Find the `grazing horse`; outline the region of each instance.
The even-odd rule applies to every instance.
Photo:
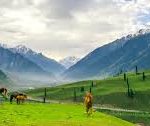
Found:
[[[22,103],[27,99],[27,95],[23,94],[19,94],[19,96],[18,94],[16,98],[17,100],[17,104],[20,104],[21,101]]]
[[[0,88],[0,95],[1,93],[3,97],[4,96],[6,99],[7,97],[7,89],[5,88]]]
[[[10,97],[10,102],[12,105],[12,100],[15,99],[16,99],[17,104],[20,104],[22,102],[23,103],[26,98],[27,100],[27,95],[26,95],[22,93],[14,92],[16,93],[11,94]]]
[[[84,98],[84,103],[86,108],[86,112],[88,115],[92,113],[92,103],[93,97],[91,93],[89,92],[87,92]]]

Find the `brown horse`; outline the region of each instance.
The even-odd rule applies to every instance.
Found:
[[[86,108],[86,112],[88,115],[92,113],[92,107],[93,97],[91,93],[89,92],[87,92],[84,98],[84,103]]]
[[[26,95],[22,93],[14,92],[14,93],[10,95],[10,103],[12,104],[13,99],[16,99],[17,104],[20,104],[22,101],[22,103],[27,99],[27,95]]]
[[[24,94],[22,95],[23,94],[19,95],[21,94],[17,95],[16,100],[17,100],[17,104],[20,104],[22,101],[22,103],[27,99],[27,95]]]
[[[8,90],[5,88],[0,88],[0,93],[3,97],[7,98],[7,94]]]

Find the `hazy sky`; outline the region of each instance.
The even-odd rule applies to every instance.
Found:
[[[94,49],[102,45],[129,33],[135,32],[138,28],[149,27],[150,23],[150,0],[0,0],[0,41],[7,44],[12,45],[22,44],[28,46],[37,51],[42,52],[49,57],[54,58],[58,60],[64,57],[69,56],[73,56],[82,57]]]

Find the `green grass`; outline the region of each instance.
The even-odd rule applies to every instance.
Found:
[[[94,97],[94,103],[96,104],[107,105],[109,106],[122,108],[129,109],[136,109],[150,112],[150,107],[146,107],[149,106],[150,106],[150,100],[149,102],[150,92],[150,73],[146,73],[146,79],[144,82],[142,79],[142,75],[136,75],[132,73],[129,73],[128,75],[130,87],[131,88],[134,90],[135,94],[134,99],[127,97],[127,85],[125,81],[123,79],[123,75],[121,75],[118,77],[113,77],[103,80],[94,80],[94,84],[95,82],[97,84],[93,87],[92,88],[92,93]],[[63,85],[49,88],[47,88],[47,99],[53,100],[66,101],[73,101],[74,97],[74,89],[76,90],[77,100],[78,102],[82,102],[86,91],[89,91],[91,84],[92,81],[90,80],[86,81],[83,81],[70,84]],[[39,88],[41,89],[30,90],[26,92],[29,95],[33,97],[37,97],[42,98],[44,94],[44,90],[43,88]],[[84,87],[85,91],[83,92],[81,92],[81,87]]]
[[[129,79],[130,88],[132,88],[134,92],[135,93],[134,98],[129,98],[127,95],[127,85],[123,78],[123,74],[116,77],[112,77],[102,80],[94,80],[94,83],[96,83],[92,89],[92,93],[94,97],[94,104],[110,107],[126,109],[130,109],[143,111],[150,112],[150,99],[149,101],[150,95],[150,72],[148,69],[145,73],[146,77],[145,81],[142,80],[142,74],[136,75],[134,75],[136,74],[131,72],[126,74]],[[69,84],[66,84],[59,86],[47,88],[47,99],[52,100],[56,100],[66,102],[73,102],[74,98],[74,88],[76,91],[76,102],[83,102],[83,98],[85,94],[85,92],[89,90],[91,86],[92,80],[88,80],[86,81],[82,81]],[[147,125],[149,125],[150,123],[150,119],[145,116],[141,118],[141,116],[138,116],[134,117],[129,115],[125,113],[123,116],[119,116],[115,115],[116,116],[129,121],[134,122],[139,122],[139,120]],[[38,88],[40,89],[29,90],[25,92],[30,96],[38,98],[43,98],[44,94],[44,88]],[[84,87],[84,91],[82,93],[81,91],[81,87]]]
[[[84,110],[83,105],[71,104],[48,104],[30,103],[26,103],[22,105],[18,105],[14,104],[4,103],[5,104],[0,104],[0,126],[99,126],[97,125],[106,126],[133,126],[133,124],[126,121],[124,121],[115,117],[111,116],[98,112],[94,112],[92,116],[87,117],[87,116],[84,112]]]
[[[145,125],[146,126],[150,126],[150,113],[140,112],[139,113],[135,112],[121,112],[117,111],[103,110],[98,110],[101,112],[112,115],[112,116],[116,116],[117,117],[128,121],[134,123],[139,123],[140,125],[140,123]]]

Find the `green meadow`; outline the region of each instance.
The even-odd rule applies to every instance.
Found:
[[[81,104],[52,104],[32,103],[27,103],[19,105],[16,105],[16,103],[11,104],[7,103],[2,103],[4,104],[0,104],[0,126],[134,126],[134,124],[128,122],[112,116],[98,112],[94,112],[91,116],[87,116],[87,114],[85,114],[85,110]]]
[[[49,100],[55,100],[67,102],[73,102],[74,100],[74,91],[76,94],[76,102],[83,102],[83,98],[85,94],[85,92],[90,90],[90,86],[94,97],[94,103],[97,104],[113,107],[117,107],[127,109],[135,109],[143,111],[150,111],[150,101],[149,102],[150,94],[150,72],[145,72],[146,78],[144,82],[142,79],[142,74],[136,75],[133,73],[129,73],[127,74],[129,81],[130,89],[132,89],[134,93],[134,97],[132,98],[128,97],[127,94],[128,89],[127,86],[126,81],[124,81],[123,75],[121,75],[117,77],[112,77],[104,80],[92,80],[77,82],[69,84],[66,84],[59,86],[47,88],[47,97],[45,97]],[[38,98],[43,98],[44,96],[44,88],[40,88],[38,89],[30,90],[26,91],[27,94],[33,97]],[[92,87],[91,85],[92,81],[94,82],[94,86]],[[84,89],[84,91],[81,91],[82,86]]]
[[[145,71],[145,75],[146,77],[144,81],[142,75],[142,70],[141,73],[137,75],[134,73],[127,73],[126,75],[128,79],[129,84],[129,88],[132,89],[134,94],[133,97],[128,97],[128,93],[127,92],[128,90],[126,81],[124,81],[124,76],[125,75],[121,74],[118,76],[112,77],[102,80],[91,80],[76,82],[68,84],[60,85],[60,86],[45,88],[47,89],[47,93],[46,99],[49,100],[55,100],[60,102],[64,102],[71,103],[69,102],[81,103],[83,102],[83,98],[85,94],[86,91],[90,91],[90,87],[94,98],[94,104],[99,107],[118,108],[120,109],[140,111],[141,113],[136,114],[132,113],[120,112],[116,113],[112,111],[108,112],[109,111],[101,111],[104,113],[112,115],[126,120],[135,123],[143,123],[147,126],[149,126],[150,124],[150,99],[149,101],[150,95],[150,73],[149,71]],[[30,90],[26,91],[27,94],[34,98],[38,98],[43,99],[44,95],[44,88],[40,88],[38,89]],[[92,81],[94,82],[92,86]],[[149,114],[144,114],[147,113]]]

